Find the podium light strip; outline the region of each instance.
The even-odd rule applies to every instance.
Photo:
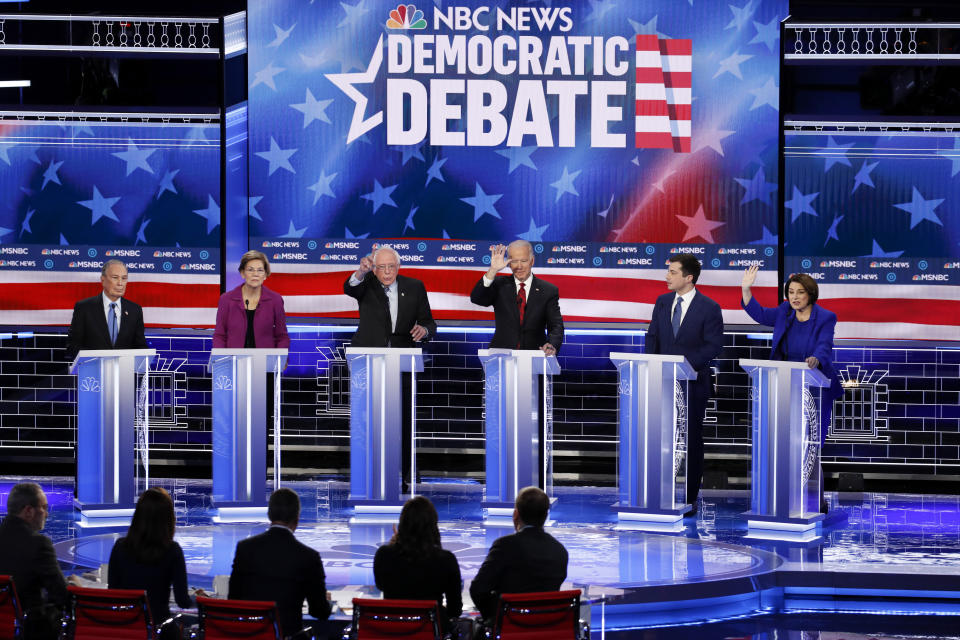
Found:
[[[119,406],[120,384],[119,373],[120,369],[119,364],[119,358],[112,358],[110,364],[113,369],[113,413],[114,413],[113,426],[113,503],[119,503],[119,440],[120,436],[119,429]]]
[[[142,409],[144,418],[143,426],[144,430],[144,489],[149,488],[149,421],[150,391],[149,383],[150,363],[149,358],[146,358],[146,365],[143,378],[144,392],[144,397]]]
[[[246,463],[245,467],[246,473],[246,487],[245,500],[253,500],[252,491],[252,448],[251,444],[252,438],[252,397],[250,390],[252,371],[252,357],[244,357],[244,366],[246,367],[245,384],[247,388],[245,395],[246,405],[246,436],[245,449]]]
[[[280,391],[280,377],[281,373],[280,358],[276,356],[275,363],[275,373],[273,394],[274,398],[273,406],[274,410],[273,416],[274,436],[274,490],[280,489],[280,452],[281,448],[280,437],[280,402],[281,398]]]
[[[410,477],[409,481],[410,497],[412,498],[416,493],[415,489],[417,475],[416,462],[416,356],[411,356],[411,383],[410,388],[411,408],[410,459]],[[400,412],[401,410],[401,431],[402,429],[402,418],[403,414],[401,401]],[[402,441],[401,443],[401,457],[402,455]],[[401,469],[401,482],[402,480],[402,467]],[[401,381],[401,390],[402,388],[402,379]]]
[[[518,410],[519,386],[519,367],[515,357],[512,366],[513,378],[513,415],[512,419],[513,423],[513,491],[511,495],[516,496],[520,490],[518,473],[519,469],[518,438],[519,415]]]
[[[380,413],[379,417],[380,427],[379,447],[380,455],[379,463],[380,465],[380,487],[379,498],[382,500],[386,499],[385,492],[386,475],[385,474],[385,461],[384,448],[386,444],[385,434],[386,424],[386,375],[386,357],[380,357],[378,360],[380,367]],[[368,388],[370,382],[368,377]]]
[[[643,490],[639,498],[638,502],[642,501],[643,506],[649,508],[647,503],[648,485],[648,470],[645,456],[649,446],[650,392],[650,367],[649,363],[643,363],[643,375],[647,384],[642,385],[644,392],[644,405],[642,411],[638,406],[638,412],[641,416],[643,421],[643,453],[637,452],[637,466],[639,471],[641,466],[640,462],[643,458],[642,473]],[[636,366],[640,367],[639,361]]]

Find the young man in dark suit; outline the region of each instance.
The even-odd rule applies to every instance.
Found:
[[[344,283],[344,293],[358,300],[359,309],[359,326],[350,343],[353,347],[378,347],[413,348],[430,340],[436,333],[437,327],[432,315],[426,290],[422,281],[399,275],[400,255],[389,245],[381,245],[369,256],[363,257],[358,268]],[[405,372],[402,376],[402,414],[401,465],[403,492],[408,491],[411,483],[411,452],[413,439],[410,401],[411,375]]]
[[[306,598],[310,615],[324,622],[329,616],[331,609],[325,584],[325,574],[319,553],[296,539],[294,535],[300,516],[300,501],[296,493],[286,487],[273,491],[268,504],[268,517],[272,524],[266,532],[240,541],[237,545],[229,582],[228,599],[272,601],[276,603],[282,635],[287,637],[303,629],[302,604]]]
[[[683,355],[697,373],[697,378],[688,382],[686,397],[687,405],[687,502],[693,505],[693,511],[687,515],[696,515],[704,459],[702,428],[707,402],[712,390],[711,361],[719,355],[723,347],[723,320],[720,305],[695,289],[701,270],[700,260],[690,254],[677,254],[670,257],[666,277],[669,293],[659,296],[655,304],[644,345],[644,352],[650,354]]]
[[[524,240],[516,240],[506,247],[499,245],[492,245],[490,267],[471,292],[471,302],[481,306],[493,306],[495,315],[495,332],[490,344],[490,348],[525,349],[540,349],[548,355],[554,355],[559,351],[564,335],[563,321],[559,305],[559,292],[556,286],[533,275],[534,255],[531,244]],[[497,273],[509,265],[513,277],[496,277]]]
[[[562,544],[543,529],[549,509],[549,498],[540,488],[526,487],[517,494],[513,516],[515,533],[497,539],[493,544],[470,586],[470,595],[486,623],[493,623],[500,594],[505,593],[523,593],[559,590],[567,575],[568,553]]]
[[[73,361],[80,350],[135,349],[147,349],[144,333],[144,322],[142,308],[137,304],[123,297],[128,281],[128,270],[121,260],[111,259],[104,263],[101,273],[102,293],[75,303],[68,336],[67,359]]]
[[[25,638],[57,639],[62,607],[66,604],[67,596],[66,582],[59,566],[51,540],[39,532],[43,529],[48,513],[48,501],[41,487],[34,483],[19,483],[12,488],[7,500],[7,514],[0,525],[0,574],[12,575],[24,611],[28,620]]]

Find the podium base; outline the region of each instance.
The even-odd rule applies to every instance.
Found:
[[[211,520],[216,523],[269,522],[267,506],[262,506],[251,503],[223,503],[215,505],[214,514]]]
[[[505,526],[513,527],[513,514],[515,507],[515,502],[489,501],[481,501],[481,507],[483,514],[484,523],[491,526]],[[555,520],[548,518],[543,526],[551,526],[555,524]],[[549,498],[551,509],[557,500],[556,497],[552,496]]]
[[[825,515],[821,513],[817,513],[806,516],[777,516],[747,512],[742,515],[747,519],[748,530],[747,537],[751,538],[796,541],[806,542],[818,537]]]
[[[96,528],[129,526],[135,509],[135,504],[129,503],[95,503],[83,502],[78,499],[74,499],[74,509],[79,511],[80,519],[76,522],[80,528]]]
[[[390,524],[397,523],[404,503],[386,501],[352,500],[350,502],[353,506],[354,514],[349,521],[352,524]]]
[[[610,508],[617,513],[618,521],[617,530],[634,530],[668,532],[678,532],[684,530],[683,519],[686,513],[692,510],[692,505],[687,504],[671,509],[651,509],[643,507],[634,507],[616,503]]]

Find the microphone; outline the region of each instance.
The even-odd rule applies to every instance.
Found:
[[[249,309],[249,299],[244,299],[245,307],[247,309]]]

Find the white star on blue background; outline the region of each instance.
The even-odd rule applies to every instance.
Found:
[[[277,169],[282,168],[292,173],[296,173],[289,160],[292,155],[297,152],[297,148],[285,149],[280,148],[273,137],[271,135],[270,142],[270,151],[257,152],[256,155],[268,161],[269,165],[268,175],[272,175]]]
[[[11,165],[11,161],[9,157],[9,150],[17,143],[4,141],[0,145],[0,160],[3,160],[7,165]]]
[[[951,161],[952,164],[951,169],[951,177],[955,177],[959,171],[960,173],[960,137],[954,137],[954,146],[952,150],[941,151],[937,154]]]
[[[754,101],[749,110],[754,110],[765,105],[769,105],[775,110],[779,110],[779,91],[778,87],[775,83],[771,75],[763,86],[748,92],[755,96]]]
[[[888,252],[883,250],[877,241],[873,238],[872,245],[872,252],[863,257],[888,258],[896,258],[901,256],[905,251],[892,251]]]
[[[294,224],[292,220],[289,223],[289,225],[287,233],[280,236],[282,238],[302,238],[307,228],[306,224],[303,228],[297,229]]]
[[[581,173],[581,169],[572,173],[568,173],[566,165],[564,166],[562,176],[556,181],[549,186],[557,190],[555,201],[557,203],[563,194],[568,193],[578,196],[580,196],[573,183],[574,179]]]
[[[275,92],[277,91],[274,77],[287,69],[280,67],[274,67],[272,59],[267,66],[255,73],[253,82],[249,88],[252,89],[260,84],[263,84],[267,86]]]
[[[780,29],[779,18],[775,15],[766,25],[756,21],[752,22],[758,33],[747,44],[762,43],[766,45],[771,53],[775,51],[775,42],[779,39],[780,35],[779,31]]]
[[[538,242],[543,241],[543,232],[549,227],[549,223],[538,227],[535,223],[534,219],[531,217],[528,230],[517,235],[518,238],[532,242]]]
[[[394,185],[386,187],[381,186],[378,180],[375,179],[374,189],[371,193],[364,194],[360,197],[373,203],[373,213],[375,214],[380,207],[385,205],[394,207],[398,207],[391,197],[391,193],[396,189],[398,185]]]
[[[256,209],[257,204],[262,200],[263,200],[263,196],[249,196],[248,199],[248,203],[247,203],[249,215],[254,218],[262,221],[262,217]]]
[[[778,242],[778,235],[772,234],[766,226],[767,225],[762,225],[762,236],[760,239],[752,241],[748,244],[769,245],[776,245]]]
[[[735,178],[736,182],[746,189],[740,204],[745,204],[754,200],[759,200],[765,204],[770,204],[770,195],[777,190],[777,184],[766,182],[764,169],[762,167],[757,170],[752,179],[747,179]]]
[[[330,186],[331,182],[338,175],[338,171],[330,175],[325,174],[325,171],[321,170],[320,175],[315,183],[307,187],[307,189],[314,192],[313,204],[316,204],[322,196],[328,196],[332,198],[336,197]]]
[[[531,159],[531,154],[539,147],[533,146],[525,146],[521,147],[512,147],[504,149],[497,149],[496,153],[509,159],[509,164],[507,173],[510,174],[521,165],[537,170],[536,166]]]
[[[438,155],[427,172],[427,178],[425,187],[429,185],[431,180],[435,179],[441,182],[445,182],[441,169],[443,165],[447,160],[447,158],[440,158]]]
[[[52,160],[43,174],[43,182],[41,187],[41,191],[46,187],[49,182],[53,182],[59,185],[61,185],[60,179],[57,172],[64,163],[64,161],[56,162]]]
[[[111,208],[121,199],[118,197],[104,198],[101,194],[95,184],[93,187],[93,196],[91,200],[76,202],[78,204],[91,210],[92,214],[91,227],[102,217],[106,217],[115,221],[120,221]]]
[[[207,233],[209,234],[214,228],[220,224],[220,209],[212,196],[208,194],[208,205],[205,209],[193,210],[194,213],[206,219],[207,225]]]
[[[856,192],[857,188],[862,184],[875,188],[875,186],[870,175],[870,173],[880,162],[868,163],[865,159],[860,168],[855,176],[855,183],[851,192],[852,193]]]
[[[502,196],[502,194],[496,194],[490,195],[486,194],[478,182],[475,182],[475,196],[469,197],[459,198],[464,202],[474,207],[474,223],[485,214],[489,214],[501,220],[501,217],[494,205]]]
[[[730,3],[728,6],[733,15],[733,17],[729,23],[723,28],[726,29],[734,28],[738,30],[742,29],[750,19],[755,11],[752,0],[749,0],[743,7],[736,7]]]
[[[406,233],[407,229],[415,230],[414,221],[414,217],[419,208],[416,206],[412,206],[408,215],[405,220],[404,226],[403,233]]]
[[[943,224],[939,217],[934,213],[934,209],[942,203],[944,199],[935,199],[925,200],[917,188],[913,187],[911,202],[907,203],[894,204],[894,206],[911,214],[910,226],[911,230],[924,220],[928,220],[942,226]]]
[[[285,30],[275,24],[273,26],[276,35],[275,39],[265,46],[269,48],[279,47],[289,36],[296,25],[296,22]]]
[[[791,200],[785,202],[784,207],[792,210],[792,215],[791,222],[795,222],[800,215],[807,213],[813,216],[818,216],[818,213],[810,206],[812,202],[819,194],[819,192],[814,192],[810,194],[804,194],[795,186],[793,186],[793,196]]]
[[[141,224],[137,232],[136,239],[134,243],[135,245],[141,242],[147,245],[147,241],[145,237],[145,230],[149,223],[150,223],[150,219],[145,219]]]
[[[173,183],[173,178],[179,173],[179,169],[174,169],[176,170],[167,171],[161,180],[156,197],[158,200],[164,192],[168,191],[174,194],[178,193]]]
[[[356,235],[351,232],[350,229],[345,227],[345,239],[364,239],[369,236],[369,232],[364,234]]]
[[[835,215],[830,227],[827,232],[827,236],[824,245],[825,248],[827,244],[831,239],[839,241],[839,238],[837,232],[837,227],[844,217],[843,215]]]
[[[112,155],[123,160],[126,164],[126,176],[128,176],[139,168],[149,173],[154,173],[153,169],[149,164],[147,160],[157,149],[140,149],[134,144],[132,140],[128,140],[127,151],[114,153]]]
[[[837,144],[831,136],[828,136],[826,150],[824,151],[825,157],[825,163],[824,172],[828,172],[830,168],[836,164],[841,164],[845,166],[852,166],[850,161],[846,156],[846,151],[856,143],[852,142],[845,144]]]
[[[742,73],[740,69],[740,64],[753,57],[752,55],[742,55],[735,51],[732,55],[720,61],[718,69],[712,78],[716,78],[724,73],[729,73],[739,79],[743,79]]]
[[[21,225],[20,236],[21,238],[24,232],[33,234],[30,223],[32,216],[37,212],[33,209],[29,209],[26,213],[24,220]]]
[[[331,99],[317,101],[308,87],[305,94],[305,101],[302,103],[292,104],[289,106],[303,113],[303,128],[307,128],[307,126],[316,120],[327,123],[332,123],[326,113],[326,108],[334,101]]]
[[[347,16],[338,24],[338,28],[341,28],[345,26],[359,26],[362,16],[371,11],[365,5],[365,0],[361,0],[355,5],[349,5],[341,1],[340,4]]]

